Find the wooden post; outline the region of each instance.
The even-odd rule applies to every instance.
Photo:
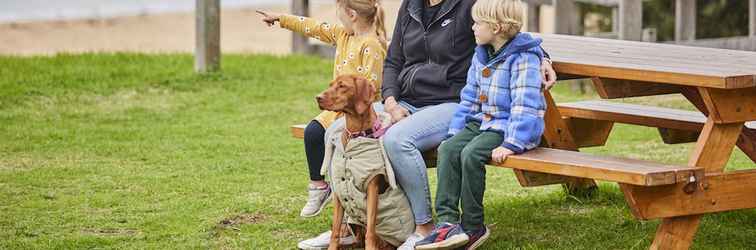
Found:
[[[578,10],[574,0],[554,0],[552,5],[553,5],[555,10],[554,25],[555,33],[558,34],[579,35],[580,23]]]
[[[619,18],[619,9],[617,8],[612,8],[612,32],[618,34],[619,34],[620,27]]]
[[[539,32],[540,30],[540,5],[531,3],[528,3],[527,11],[528,24],[527,31],[530,32]]]
[[[310,52],[310,46],[308,40],[308,38],[302,35],[297,33],[293,33],[292,38],[292,52],[295,53],[305,53],[305,54]],[[292,10],[292,14],[300,16],[309,16],[309,0],[292,0],[292,4],[291,8]]]
[[[220,0],[196,0],[196,30],[195,67],[195,71],[201,73],[216,71],[220,70],[220,59],[221,55],[220,50]]]
[[[696,0],[676,0],[675,19],[675,42],[688,41],[695,40],[696,36]]]
[[[749,3],[749,35],[752,37],[756,36],[756,0],[750,0]]]
[[[621,0],[619,6],[619,18],[620,22],[619,29],[619,38],[622,40],[629,40],[640,41],[642,36],[642,0]]]

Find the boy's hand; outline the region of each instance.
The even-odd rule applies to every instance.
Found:
[[[543,80],[543,84],[545,88],[545,90],[549,90],[556,83],[557,77],[556,73],[552,66],[551,60],[545,59],[543,60],[542,61],[541,68],[541,72]]]
[[[275,25],[275,23],[279,21],[281,15],[277,13],[273,13],[267,12],[260,10],[256,10],[256,12],[263,16],[262,21],[264,21],[269,27]]]
[[[492,155],[492,159],[495,163],[499,163],[503,162],[506,158],[506,157],[515,153],[504,147],[500,146],[493,150]]]

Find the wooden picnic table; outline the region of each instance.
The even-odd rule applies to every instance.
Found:
[[[633,215],[641,220],[662,219],[650,249],[689,249],[703,214],[741,209],[756,208],[756,169],[729,171],[724,169],[736,144],[752,161],[756,162],[756,119],[756,62],[756,53],[751,52],[681,46],[550,34],[534,34],[544,39],[544,46],[551,56],[560,79],[591,78],[600,97],[607,99],[680,93],[700,111],[696,112],[602,101],[590,101],[557,104],[548,91],[544,92],[547,107],[545,118],[546,125],[541,147],[518,155],[509,156],[504,162],[492,166],[512,168],[520,184],[525,187],[553,184],[563,184],[568,192],[575,194],[590,194],[596,187],[594,180],[618,182]],[[664,142],[670,144],[696,142],[686,166],[608,156],[599,156],[578,152],[580,147],[601,146],[606,142],[614,123],[624,123],[658,128]],[[424,152],[426,163],[430,168],[435,162],[435,151]],[[293,137],[302,138],[304,125],[296,125],[291,128]]]
[[[658,112],[640,107],[611,107],[594,102],[590,105],[566,105],[559,109],[573,133],[573,144],[591,146],[603,144],[613,122],[625,122],[655,127],[669,131],[694,131],[696,145],[689,157],[688,166],[702,168],[705,172],[691,181],[659,186],[644,186],[619,183],[633,214],[640,219],[662,218],[651,249],[689,249],[703,214],[740,209],[756,208],[756,170],[725,171],[725,166],[736,144],[756,164],[756,123],[749,121],[756,121],[756,53],[752,52],[694,47],[549,34],[535,34],[544,39],[544,47],[553,57],[554,67],[562,79],[591,78],[600,97],[607,99],[680,93],[700,111],[699,118],[695,113],[688,115],[684,112]]]

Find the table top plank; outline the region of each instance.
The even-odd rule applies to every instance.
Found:
[[[756,62],[756,52],[719,49],[694,47],[666,44],[640,42],[551,34],[534,34],[544,39],[544,48],[551,54],[555,69],[560,73],[590,77],[594,76],[618,79],[653,82],[692,86],[730,89],[756,87]]]

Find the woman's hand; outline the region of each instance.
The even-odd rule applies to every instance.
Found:
[[[542,59],[541,70],[543,80],[543,84],[546,90],[549,90],[556,83],[557,77],[556,73],[552,66],[551,60],[550,60],[546,58],[545,57],[543,61]]]
[[[507,157],[508,156],[514,154],[514,152],[504,147],[500,146],[493,150],[492,155],[492,160],[496,163],[500,163],[504,161]]]
[[[269,27],[275,25],[275,23],[279,21],[281,16],[281,14],[263,11],[261,10],[256,10],[256,12],[263,16],[262,21],[264,21]]]
[[[384,110],[391,115],[392,119],[392,123],[395,123],[403,119],[408,116],[409,116],[409,112],[408,110],[397,103],[394,97],[388,97],[384,102]]]

